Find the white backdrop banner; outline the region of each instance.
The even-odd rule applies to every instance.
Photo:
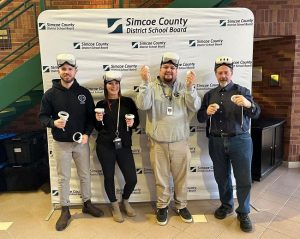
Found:
[[[103,74],[109,70],[121,71],[123,75],[121,86],[123,95],[129,96],[135,99],[141,80],[139,76],[139,69],[144,64],[149,66],[152,78],[158,75],[162,52],[173,51],[180,55],[180,61],[178,75],[178,80],[184,80],[187,70],[194,70],[197,75],[197,88],[200,96],[217,85],[213,70],[215,57],[222,55],[231,56],[234,60],[234,82],[251,89],[252,75],[252,63],[254,20],[252,12],[246,8],[202,9],[165,9],[156,9],[99,9],[77,10],[49,10],[40,14],[38,21],[43,80],[45,91],[51,87],[53,78],[58,78],[56,60],[56,55],[62,53],[72,53],[77,57],[78,71],[76,77],[79,83],[90,90],[96,102],[103,98]],[[191,120],[189,144],[192,156],[188,180],[188,199],[201,199],[218,198],[218,192],[213,173],[213,168],[211,160],[208,154],[208,144],[205,132],[205,124],[199,124],[195,116]],[[145,133],[145,114],[140,112],[141,124],[133,133],[133,150],[137,171],[138,182],[130,200],[135,201],[146,201],[155,200],[155,184],[152,170],[150,164],[147,137]],[[95,152],[95,140],[97,136],[96,130],[90,139],[91,156],[92,200],[96,202],[108,202],[103,185],[103,174]],[[52,199],[52,203],[59,203],[55,155],[52,151],[52,145],[53,139],[49,129],[48,136]],[[75,163],[72,167],[70,201],[74,204],[81,203],[79,181],[77,177]],[[119,199],[125,182],[118,169],[116,173],[116,192]]]

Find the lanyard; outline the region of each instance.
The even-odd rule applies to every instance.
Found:
[[[162,91],[165,98],[169,99],[169,100],[171,104],[173,92],[173,85],[170,87],[169,85],[170,90],[171,88],[171,92],[170,96],[167,95],[165,91],[165,88],[161,79],[159,78],[161,89],[162,87]]]
[[[118,138],[119,135],[119,130],[118,132],[119,125],[119,121],[120,107],[120,98],[119,96],[118,110],[117,122],[117,126],[115,134]]]

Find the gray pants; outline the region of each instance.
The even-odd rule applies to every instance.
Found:
[[[187,205],[187,175],[191,157],[190,148],[189,150],[188,142],[184,140],[179,142],[169,143],[163,143],[157,142],[151,139],[150,160],[153,170],[155,176],[156,186],[157,204],[157,208],[164,208],[168,206],[170,202],[171,198],[170,177],[173,176],[174,190],[174,199],[176,208],[179,209],[185,208]]]
[[[79,177],[80,181],[80,185],[82,198],[84,202],[85,202],[91,198],[91,190],[90,167],[90,153],[89,144],[79,144],[76,142],[59,142],[54,140],[53,147],[53,152],[56,159],[58,179],[58,187],[60,195],[60,202],[61,206],[68,206],[70,203],[69,199],[70,189],[70,182],[71,172],[72,158],[74,161],[77,169],[77,173]]]

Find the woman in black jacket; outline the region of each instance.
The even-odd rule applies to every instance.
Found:
[[[131,148],[132,142],[131,138],[132,134],[132,129],[137,127],[139,124],[139,118],[137,108],[132,98],[121,96],[120,82],[122,77],[121,72],[108,71],[104,76],[104,89],[105,99],[100,101],[96,104],[95,115],[96,119],[95,127],[98,131],[97,145],[96,148],[97,155],[103,170],[105,191],[111,203],[113,219],[118,222],[123,222],[124,220],[120,210],[118,202],[115,193],[115,184],[114,182],[115,168],[116,161],[124,177],[125,181],[122,198],[122,203],[127,215],[132,217],[136,215],[135,211],[130,205],[128,200],[137,182],[136,170],[133,156]],[[129,115],[132,117],[127,117]]]

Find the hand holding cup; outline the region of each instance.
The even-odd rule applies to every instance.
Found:
[[[103,121],[103,117],[105,113],[105,109],[103,108],[95,108],[96,118],[97,121],[101,121],[102,123],[102,125],[104,125]]]
[[[186,85],[189,89],[190,88],[195,84],[196,80],[196,75],[194,71],[188,70],[186,74]]]
[[[55,121],[55,123],[54,123],[56,127],[61,128],[62,128],[63,131],[65,131],[64,126],[65,128],[66,122],[67,121],[69,117],[69,113],[68,113],[64,111],[60,111],[59,113],[58,111],[58,115],[60,119]]]
[[[145,66],[142,66],[140,71],[140,75],[143,81],[148,82],[149,82],[151,78],[150,74],[150,70],[148,66],[147,65],[143,65]]]
[[[127,131],[129,131],[129,127],[132,127],[134,122],[135,115],[133,114],[126,114],[125,117],[126,122],[127,126]]]
[[[220,107],[217,103],[212,103],[214,104],[210,104],[207,109],[207,114],[210,116],[216,113],[217,111]]]

